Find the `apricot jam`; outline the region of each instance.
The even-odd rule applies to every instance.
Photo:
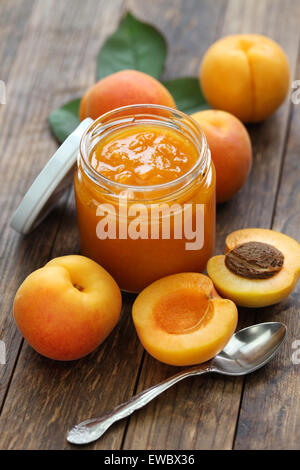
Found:
[[[88,129],[82,139],[74,180],[81,253],[102,265],[115,278],[121,289],[132,292],[138,292],[154,281],[167,275],[182,272],[202,272],[214,250],[215,230],[215,171],[204,134],[194,121],[179,111],[153,105],[137,105],[118,109],[102,116]]]
[[[198,157],[198,153],[192,143],[186,138],[180,135],[172,129],[163,129],[156,125],[148,126],[144,125],[116,132],[99,142],[95,147],[90,158],[90,162],[93,168],[102,175],[109,179],[118,183],[137,186],[162,184],[174,180],[188,172],[196,162]]]

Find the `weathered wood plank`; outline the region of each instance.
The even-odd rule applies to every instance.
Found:
[[[1,185],[1,290],[0,294],[1,304],[0,333],[7,346],[7,364],[0,367],[0,404],[5,403],[1,420],[0,448],[31,448],[47,446],[47,442],[41,440],[40,430],[48,426],[56,433],[51,421],[41,412],[52,372],[56,379],[56,388],[62,378],[55,375],[53,364],[44,375],[44,389],[36,388],[41,402],[32,401],[32,393],[39,382],[37,375],[39,370],[34,361],[44,363],[42,358],[37,359],[33,353],[32,366],[28,362],[28,347],[24,348],[11,385],[11,393],[6,394],[21,341],[13,322],[11,311],[13,297],[18,286],[27,274],[48,261],[61,219],[68,220],[63,210],[64,201],[39,229],[23,240],[9,228],[9,218],[29,185],[56,148],[56,144],[49,131],[47,117],[50,112],[69,98],[79,96],[94,79],[95,59],[101,41],[115,28],[122,11],[123,0],[118,0],[109,5],[105,1],[87,0],[84,4],[79,0],[67,0],[61,2],[46,0],[35,3],[25,33],[7,79],[7,102],[4,113],[0,114],[1,139],[0,144],[2,150],[0,163]],[[70,239],[65,241],[61,254],[71,248],[66,245],[74,240],[69,226]],[[57,440],[49,440],[48,445],[57,445]],[[16,430],[18,438],[17,442],[11,437]],[[54,407],[59,406],[53,392]],[[41,429],[36,433],[32,431],[39,424]],[[58,434],[56,439],[64,439],[64,434]],[[56,374],[62,369],[58,363]],[[73,407],[71,399],[68,406]],[[19,405],[15,414],[17,401]],[[66,367],[66,378],[69,373]],[[33,427],[28,425],[28,419]]]
[[[226,8],[227,0],[221,0],[217,2],[213,2],[210,0],[189,0],[188,2],[183,0],[155,0],[152,2],[141,2],[137,0],[127,0],[128,8],[132,10],[136,15],[144,21],[154,24],[164,35],[167,41],[168,47],[168,52],[165,70],[165,79],[177,78],[181,76],[198,76],[200,61],[208,46],[215,39],[216,31],[221,26]]]
[[[246,381],[235,443],[235,449],[290,449],[299,450],[300,436],[300,405],[299,401],[300,381],[300,365],[292,362],[293,344],[296,340],[300,340],[300,286],[298,286],[290,297],[276,306],[270,307],[257,312],[257,321],[280,321],[286,324],[289,332],[287,341],[277,357],[265,368],[249,377]],[[300,213],[300,172],[299,147],[300,105],[293,105],[292,123],[287,143],[286,152],[274,218],[273,229],[283,232],[299,241]],[[298,70],[295,78],[300,77],[300,60],[298,60]]]
[[[6,81],[12,64],[14,60],[29,17],[33,7],[35,0],[10,0],[10,2],[2,1],[0,3],[0,56],[1,60],[0,79]]]
[[[12,354],[7,354],[7,362],[6,366],[0,365],[0,410],[13,367],[16,355],[19,349],[20,339],[14,328],[11,328],[11,319],[5,314],[10,308],[11,297],[9,299],[10,291],[10,279],[7,273],[6,259],[12,258],[10,251],[5,255],[10,229],[7,230],[7,221],[2,214],[13,194],[8,191],[9,185],[4,184],[7,179],[7,170],[3,170],[7,160],[8,145],[5,133],[4,121],[9,120],[8,113],[10,97],[6,96],[6,104],[0,104],[0,138],[1,160],[0,164],[1,182],[1,207],[0,224],[2,239],[0,257],[1,261],[0,272],[1,270],[0,303],[1,310],[0,325],[0,340],[5,341],[6,349]],[[0,6],[0,79],[4,81],[6,88],[8,85],[8,78],[29,18],[34,4],[34,0],[12,0],[10,3],[1,1]],[[15,270],[15,265],[12,259],[12,266]],[[7,90],[5,95],[10,95]],[[10,180],[14,172],[12,170]],[[9,123],[12,125],[12,118]]]
[[[165,395],[131,418],[123,448],[176,449],[227,449],[232,447],[242,390],[242,380],[216,377],[212,378],[193,378],[187,383],[178,384],[176,389],[168,391]],[[223,252],[226,235],[235,229],[252,226],[269,228],[271,223],[288,125],[290,104],[287,100],[280,110],[266,122],[249,127],[254,147],[254,163],[251,175],[243,190],[231,201],[219,206],[217,217],[217,252]],[[221,30],[216,33],[220,36],[232,33],[253,32],[269,35],[280,43],[288,54],[293,74],[295,70],[298,42],[297,12],[298,7],[295,1],[288,2],[284,10],[281,2],[267,0],[262,2],[230,0],[226,12]],[[159,364],[146,355],[138,387],[139,391],[160,381],[175,371]],[[239,309],[240,327],[254,323],[255,312],[245,309]],[[187,34],[193,36],[192,32],[194,28],[198,31],[202,28],[195,23],[201,19],[199,2],[195,2],[191,7],[194,24]],[[183,55],[187,63],[198,54],[197,41],[193,41]],[[212,25],[212,17],[205,19],[211,29],[211,36],[205,36],[211,43],[216,32]],[[264,419],[257,414],[256,420]],[[285,26],[289,22],[288,33]]]

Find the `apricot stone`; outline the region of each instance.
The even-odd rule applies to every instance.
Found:
[[[14,302],[14,317],[19,330],[31,346],[39,353],[49,358],[66,361],[78,359],[88,354],[101,344],[110,333],[118,321],[121,308],[121,293],[115,281],[104,269],[95,262],[82,256],[73,255],[53,259],[42,268],[35,271],[26,278],[17,291]]]
[[[206,110],[195,113],[191,117],[201,126],[206,136],[211,152],[216,171],[216,197],[217,203],[225,202],[241,189],[245,182],[250,172],[252,164],[252,147],[250,138],[246,128],[240,120],[228,112],[216,110]]]
[[[276,111],[284,100],[289,90],[290,72],[287,58],[283,50],[276,42],[265,36],[253,34],[242,34],[240,35],[231,35],[223,38],[214,43],[208,50],[203,59],[200,70],[200,79],[203,92],[207,100],[213,108],[225,110],[235,115],[244,122],[255,122],[262,121]]]
[[[243,229],[232,233],[226,238],[226,255],[216,256],[209,260],[207,266],[207,273],[212,280],[218,292],[230,299],[238,305],[246,307],[263,307],[277,303],[288,296],[295,286],[300,276],[300,244],[290,237],[274,230],[260,229]],[[227,254],[232,254],[233,261],[228,262],[226,258]]]
[[[133,320],[139,337],[144,347],[152,356],[160,361],[170,365],[183,366],[206,362],[220,352],[225,346],[234,332],[237,324],[237,310],[235,304],[229,300],[223,299],[217,295],[212,282],[207,276],[197,273],[183,273],[169,276],[155,282],[142,291],[135,301],[132,310]]]
[[[147,74],[133,70],[124,70],[106,77],[99,81],[88,90],[82,98],[79,113],[81,121],[88,117],[95,119],[112,110],[124,106],[138,104],[153,104],[175,108],[176,106],[173,98],[167,89],[159,81]]]

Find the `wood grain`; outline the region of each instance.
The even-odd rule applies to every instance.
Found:
[[[12,0],[0,3],[0,53],[2,78],[7,81],[7,105],[0,108],[0,149],[1,206],[0,223],[1,233],[0,338],[5,340],[8,353],[7,366],[0,366],[0,449],[69,449],[64,436],[69,427],[83,419],[104,413],[133,394],[160,381],[177,371],[160,363],[143,353],[129,316],[133,297],[125,296],[121,322],[103,346],[87,358],[73,363],[59,363],[40,357],[19,337],[12,319],[11,308],[16,289],[27,274],[45,263],[49,258],[79,251],[73,192],[66,194],[58,207],[34,233],[22,239],[9,228],[9,217],[31,182],[56,148],[47,123],[48,114],[63,103],[80,95],[94,80],[96,55],[102,41],[116,26],[126,7],[143,20],[155,24],[166,36],[169,48],[165,78],[197,74],[201,57],[212,41],[226,33],[257,32],[269,35],[280,43],[288,55],[293,76],[297,76],[296,69],[299,38],[299,1],[287,0],[283,9],[281,0],[218,0],[153,0],[149,3],[136,0],[84,0],[66,0],[59,2],[52,0]],[[285,320],[290,328],[290,337],[280,354],[268,367],[247,378],[243,395],[244,380],[218,377],[193,378],[176,386],[130,419],[114,425],[101,440],[88,447],[92,449],[217,449],[248,448],[299,448],[299,367],[291,364],[291,342],[300,337],[298,322],[299,288],[290,299],[273,308],[256,312],[240,309],[240,326],[266,320]],[[223,251],[225,236],[234,229],[252,226],[273,227],[297,238],[299,223],[299,167],[297,155],[299,120],[299,109],[294,106],[289,135],[291,103],[287,100],[277,113],[264,123],[249,127],[254,147],[254,163],[251,175],[245,187],[232,201],[218,207],[217,252]]]
[[[169,391],[145,409],[138,412],[131,418],[124,444],[125,449],[143,448],[154,449],[227,449],[232,448],[239,411],[243,380],[217,377],[207,379],[207,377],[193,379],[186,383],[179,383],[176,389]],[[242,191],[229,202],[218,207],[217,220],[217,252],[223,252],[226,235],[236,229],[246,227],[271,227],[272,220],[288,128],[288,118],[290,110],[290,103],[288,99],[278,112],[264,123],[248,127],[253,141],[254,161],[251,175]],[[287,2],[287,8],[282,11],[281,1],[270,1],[258,2],[247,0],[242,2],[232,0],[228,2],[223,25],[220,20],[221,30],[216,32],[218,36],[246,32],[263,33],[269,35],[280,43],[288,55],[293,76],[295,73],[298,48],[298,5],[293,1]],[[172,368],[158,366],[156,362],[146,355],[138,387],[138,391],[164,379],[174,372]],[[255,313],[249,309],[239,309],[239,328],[252,324],[255,320]],[[203,18],[202,3],[195,2],[192,8],[194,21],[201,19],[212,27],[212,18]],[[193,45],[189,42],[189,49],[185,56],[187,62],[196,54],[195,41]],[[290,24],[289,33],[284,26],[289,19]],[[197,31],[201,30],[201,24],[196,26]],[[256,442],[252,434],[252,443]],[[214,37],[208,38],[211,42]]]
[[[0,56],[1,60],[0,79],[6,82],[7,80],[10,69],[13,63],[29,17],[31,13],[34,4],[34,0],[10,0],[10,2],[0,1]]]
[[[13,323],[11,310],[13,297],[19,284],[29,272],[43,265],[50,257],[61,219],[65,217],[64,207],[66,198],[52,215],[30,236],[21,238],[9,228],[9,219],[15,207],[34,178],[57,147],[50,133],[47,121],[48,114],[54,109],[70,98],[79,96],[94,79],[95,69],[95,58],[101,42],[116,26],[122,11],[123,1],[115,1],[111,7],[104,1],[87,0],[84,4],[79,0],[66,0],[59,2],[53,0],[35,1],[21,42],[7,80],[7,104],[0,116],[2,157],[0,163],[0,174],[5,176],[1,181],[1,310],[0,327],[1,337],[6,343],[8,360],[6,366],[0,366],[0,398],[3,405],[20,345],[21,339]],[[40,431],[33,433],[27,421],[39,423],[42,430],[45,426],[43,419],[45,415],[41,413],[42,403],[33,405],[31,388],[24,388],[24,382],[36,384],[40,383],[36,375],[38,370],[28,365],[25,346],[16,369],[15,380],[12,381],[10,393],[7,397],[1,419],[1,429],[8,432],[1,432],[0,447],[5,448],[13,446],[17,448],[47,446],[41,439]],[[62,253],[73,248],[67,244],[73,242],[72,229],[68,226],[70,238],[66,238]],[[49,383],[49,373],[45,389],[35,389],[40,397],[44,397]],[[19,442],[15,442],[12,436],[14,425]],[[20,413],[14,413],[16,403],[20,404]],[[57,436],[64,444],[64,433]],[[26,377],[20,375],[18,370],[23,370]],[[55,445],[55,441],[49,440],[49,445]],[[59,385],[61,379],[57,379],[54,384]],[[23,390],[30,390],[26,397]],[[103,23],[99,29],[99,17]],[[12,427],[12,420],[18,416]],[[72,408],[72,400],[68,404]],[[55,406],[59,406],[57,400]]]
[[[0,163],[1,185],[1,209],[0,226],[1,230],[0,269],[1,273],[0,296],[0,306],[1,310],[0,323],[0,339],[5,342],[7,351],[7,364],[0,367],[0,409],[11,375],[20,344],[20,338],[15,329],[11,320],[10,312],[13,289],[11,278],[15,273],[18,277],[18,270],[16,261],[17,257],[12,256],[8,245],[11,241],[11,231],[8,227],[7,218],[11,207],[10,203],[15,195],[9,191],[11,187],[17,187],[20,183],[16,180],[12,182],[14,170],[14,163],[10,170],[6,167],[9,160],[8,154],[10,143],[9,139],[11,134],[8,127],[13,125],[13,115],[9,119],[8,112],[10,96],[8,88],[6,98],[7,104],[0,105],[0,141],[1,159]],[[12,67],[29,18],[33,7],[33,1],[12,0],[9,5],[5,2],[0,2],[0,60],[1,64],[0,79],[4,81],[7,88]],[[14,237],[14,250],[18,251],[17,237]],[[15,166],[18,161],[18,151],[16,147]]]
[[[200,61],[208,46],[214,40],[216,33],[222,23],[226,8],[227,0],[220,0],[216,2],[209,0],[189,0],[188,2],[183,0],[155,0],[151,2],[142,2],[138,0],[127,0],[127,6],[131,10],[142,20],[154,24],[164,35],[167,41],[168,47],[168,52],[165,70],[165,79],[176,78],[182,76],[198,76]]]
[[[257,321],[280,321],[286,324],[288,328],[288,339],[279,354],[267,367],[247,378],[236,437],[235,448],[240,449],[288,449],[299,450],[300,434],[300,405],[299,401],[300,381],[300,364],[293,364],[292,357],[294,351],[293,344],[296,340],[300,340],[300,289],[299,284],[290,297],[286,300],[275,306],[264,309],[257,313]],[[300,105],[292,105],[292,123],[288,138],[273,224],[273,229],[280,231],[299,240],[300,214],[300,172],[299,147]],[[298,60],[298,69],[295,77],[300,77],[300,63]]]

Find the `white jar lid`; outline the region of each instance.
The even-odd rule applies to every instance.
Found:
[[[81,138],[85,131],[94,122],[90,117],[81,122],[74,132],[68,137],[55,153],[37,177],[21,201],[11,220],[11,227],[18,232],[22,234],[28,234],[47,216],[57,203],[66,188],[71,185],[73,178],[73,169],[76,162]]]

